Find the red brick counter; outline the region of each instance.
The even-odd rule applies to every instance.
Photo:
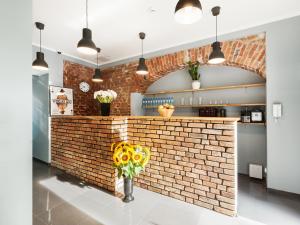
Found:
[[[165,195],[190,203],[211,209],[218,212],[232,216],[236,215],[236,187],[237,183],[236,158],[236,122],[239,118],[213,118],[191,117],[173,117],[169,119],[158,117],[90,117],[73,116],[69,117],[52,117],[51,130],[51,150],[52,160],[51,164],[90,183],[95,184],[112,192],[116,191],[117,179],[115,170],[112,166],[112,153],[110,149],[111,143],[123,140],[127,140],[132,143],[150,146],[152,154],[151,159],[145,171],[139,177],[135,178],[135,185]]]

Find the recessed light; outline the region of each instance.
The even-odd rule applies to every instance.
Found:
[[[157,8],[156,10],[155,8],[151,6],[151,7],[148,8],[148,12],[153,13],[157,12]]]

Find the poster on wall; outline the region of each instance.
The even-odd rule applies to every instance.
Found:
[[[68,88],[57,87],[55,86],[50,86],[50,108],[51,116],[54,115],[73,115],[73,90]]]

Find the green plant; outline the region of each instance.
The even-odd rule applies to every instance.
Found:
[[[188,71],[193,81],[194,80],[199,80],[200,78],[200,73],[198,72],[200,65],[200,63],[198,61],[194,62],[189,61],[187,64],[188,64]]]

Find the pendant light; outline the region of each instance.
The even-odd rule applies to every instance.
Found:
[[[139,75],[144,75],[144,76],[148,74],[149,72],[148,73],[148,68],[145,62],[145,58],[143,56],[143,41],[145,38],[146,34],[142,32],[138,34],[140,35],[139,36],[142,42],[142,56],[139,60],[139,65],[138,65],[136,73]]]
[[[175,11],[175,21],[181,24],[192,24],[196,22],[202,18],[202,13],[203,15],[201,4],[199,0],[179,0],[176,6]]]
[[[83,28],[82,33],[82,39],[78,42],[77,46],[77,50],[82,53],[84,54],[93,55],[97,54],[97,50],[95,45],[93,41],[92,40],[92,32],[88,27],[88,0],[86,0],[86,28]]]
[[[93,82],[103,82],[103,79],[101,79],[101,72],[99,66],[98,60],[99,54],[101,50],[100,48],[97,48],[97,68],[95,69],[95,73],[92,79]]]
[[[212,51],[209,57],[209,59],[208,63],[211,64],[220,64],[224,62],[225,60],[224,54],[221,49],[221,44],[222,43],[218,42],[218,35],[217,37],[218,29],[218,22],[217,18],[220,13],[220,8],[221,7],[217,6],[213,8],[212,9],[212,13],[216,18],[216,41],[211,45],[212,47]]]
[[[40,51],[36,52],[36,58],[33,62],[32,64],[32,68],[38,70],[43,71],[47,71],[48,69],[48,65],[45,60],[44,58],[44,54],[41,50],[41,42],[42,38],[41,35],[41,31],[44,30],[45,25],[39,22],[36,22],[35,24],[37,29],[39,29],[40,33],[40,43],[39,50]]]

